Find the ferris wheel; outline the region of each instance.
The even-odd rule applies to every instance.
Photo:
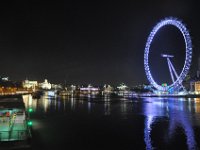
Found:
[[[183,23],[179,20],[176,18],[167,18],[163,20],[162,20],[155,26],[154,27],[149,36],[146,43],[144,54],[144,67],[147,78],[152,86],[156,88],[157,90],[161,91],[165,91],[178,90],[182,88],[184,88],[182,84],[182,83],[188,72],[191,65],[192,57],[192,43],[190,35],[187,29]],[[165,86],[159,85],[154,79],[151,73],[151,71],[149,65],[149,54],[151,51],[151,44],[156,34],[162,27],[167,26],[167,25],[171,25],[176,27],[182,34],[184,39],[185,45],[185,60],[184,65],[180,74],[178,76],[178,74],[175,69],[174,66],[170,60],[171,59],[175,56],[168,54],[161,54],[161,57],[166,58],[170,74],[172,80],[172,84]]]

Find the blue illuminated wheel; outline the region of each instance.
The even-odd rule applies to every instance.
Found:
[[[167,18],[163,20],[162,20],[154,27],[149,36],[146,43],[144,54],[144,67],[147,78],[149,80],[150,84],[154,86],[157,90],[164,91],[168,91],[171,89],[177,89],[181,87],[182,85],[182,83],[188,72],[191,65],[192,57],[192,43],[190,35],[187,29],[183,23],[179,20],[175,18]],[[151,44],[155,35],[162,27],[167,26],[167,25],[171,25],[174,26],[179,29],[179,30],[182,34],[185,42],[186,47],[184,48],[186,49],[185,54],[186,52],[184,66],[180,74],[174,82],[171,83],[173,84],[164,87],[158,84],[157,83],[153,78],[151,72],[149,65],[149,55]]]

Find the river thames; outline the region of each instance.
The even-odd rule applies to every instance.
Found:
[[[32,149],[65,149],[74,150],[78,149],[97,150],[109,150],[113,149],[130,150],[136,149],[141,150],[145,149],[149,150],[153,149],[164,150],[179,149],[183,150],[188,149],[199,149],[200,145],[200,99],[198,98],[187,99],[181,98],[135,98],[129,99],[117,97],[89,97],[63,97],[52,98],[42,97],[39,99],[33,99],[29,96],[25,96],[24,101],[27,109],[32,107],[33,111],[29,114],[33,122],[32,131]]]

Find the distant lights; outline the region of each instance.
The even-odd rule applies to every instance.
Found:
[[[100,89],[96,88],[92,88],[88,87],[86,88],[80,88],[80,90],[85,91],[91,91],[89,90],[94,91],[98,91]]]
[[[162,86],[165,87],[167,86],[167,83],[162,83]]]
[[[30,108],[29,107],[28,112],[32,113],[30,112],[33,112],[33,110],[34,109]]]
[[[32,124],[32,121],[28,121],[27,124],[28,126],[32,126],[33,122]]]

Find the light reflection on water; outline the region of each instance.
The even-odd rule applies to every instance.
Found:
[[[176,136],[176,128],[182,128],[184,132],[188,149],[197,149],[198,145],[196,141],[194,130],[194,126],[200,127],[200,99],[198,98],[181,99],[173,98],[148,98],[131,100],[123,99],[117,103],[114,102],[121,98],[116,99],[106,96],[102,98],[88,97],[77,98],[71,97],[60,98],[54,99],[52,98],[42,97],[39,99],[32,99],[31,96],[24,96],[24,100],[26,108],[32,108],[34,112],[39,112],[44,114],[55,113],[60,113],[82,111],[88,114],[93,114],[94,112],[100,115],[111,116],[116,115],[122,119],[127,119],[129,115],[140,115],[145,116],[144,123],[144,140],[145,146],[147,150],[156,149],[157,147],[153,141],[152,134],[156,130],[155,125],[159,124],[160,119],[163,118],[168,121],[168,128],[163,129],[165,134],[164,137],[168,137],[165,144]],[[139,109],[133,109],[137,107]],[[100,100],[100,102],[97,101]]]
[[[111,111],[110,108],[111,110],[110,105],[110,104],[111,103],[108,102],[104,103],[104,113],[105,111],[104,115],[110,115]]]
[[[194,119],[193,113],[198,112],[198,117],[200,117],[199,110],[199,99],[192,99],[188,100],[184,99],[171,99],[167,100],[163,99],[156,99],[148,98],[150,99],[145,99],[150,102],[145,104],[144,105],[144,113],[146,117],[145,123],[144,136],[145,143],[148,150],[153,149],[152,143],[151,140],[151,130],[152,130],[151,126],[156,122],[157,124],[156,119],[164,116],[169,117],[169,129],[167,129],[167,133],[169,134],[169,139],[171,139],[175,134],[176,128],[181,127],[184,131],[185,136],[186,138],[188,149],[196,149],[196,144],[193,127]],[[199,124],[200,122],[196,122]]]
[[[144,135],[144,139],[146,146],[146,150],[150,150],[153,149],[151,142],[151,136],[150,136],[152,128],[151,130],[151,128],[152,122],[153,124],[153,118],[154,120],[153,116],[150,115],[146,117],[145,122]]]

